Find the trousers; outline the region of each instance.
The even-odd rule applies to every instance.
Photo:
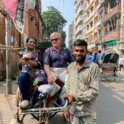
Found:
[[[30,82],[30,75],[29,74],[25,72],[21,72],[18,77],[18,83],[20,91],[22,95],[23,100],[29,100],[30,94],[29,93],[31,80]]]

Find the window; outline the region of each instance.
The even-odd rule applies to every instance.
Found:
[[[87,25],[87,30],[89,30],[89,25]]]
[[[93,22],[90,22],[90,27],[93,27]]]
[[[102,30],[98,30],[99,34],[99,38],[100,37],[102,36],[101,31]]]
[[[83,21],[85,24],[86,22],[86,16],[84,16]]]
[[[93,7],[92,6],[90,10],[92,14],[93,11]]]
[[[99,12],[99,16],[101,20],[102,19],[104,15],[103,14],[103,10]]]
[[[88,0],[88,4],[90,4],[90,0]]]
[[[89,12],[87,12],[87,17],[89,17]]]

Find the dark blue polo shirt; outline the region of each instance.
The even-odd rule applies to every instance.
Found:
[[[46,49],[43,56],[43,64],[45,65],[49,65],[51,67],[59,67],[59,68],[63,67],[67,67],[68,65],[68,63],[70,63],[74,61],[73,57],[72,57],[71,53],[68,48],[63,48],[63,47],[59,50],[61,51],[57,51],[52,48],[54,47],[49,47],[51,48]]]

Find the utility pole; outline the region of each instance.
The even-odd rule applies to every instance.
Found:
[[[12,89],[11,76],[11,55],[10,50],[6,50],[6,94],[11,94],[12,93]],[[8,13],[7,12],[5,18],[5,22],[6,36],[5,40],[6,42],[6,46],[9,46],[10,48],[11,42],[11,38],[10,36],[11,32],[10,34],[11,30],[10,28],[11,26],[11,22],[10,17]]]

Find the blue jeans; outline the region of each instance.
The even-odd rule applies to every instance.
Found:
[[[23,100],[29,100],[30,94],[29,92],[30,88],[30,83],[31,83],[30,79],[30,75],[29,74],[25,72],[21,72],[18,77],[18,83],[20,91],[22,95]]]

